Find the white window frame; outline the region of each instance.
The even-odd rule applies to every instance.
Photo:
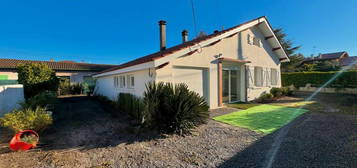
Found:
[[[263,87],[264,80],[263,71],[263,67],[255,66],[254,69],[254,85],[257,87]]]
[[[261,40],[257,37],[253,37],[253,45],[258,46],[256,47],[261,47]]]
[[[118,88],[118,76],[114,76],[113,78],[114,88]]]
[[[125,76],[119,76],[119,87],[121,88],[125,88],[126,86],[126,81]]]
[[[270,79],[271,83],[272,86],[277,86],[278,84],[278,70],[274,68],[271,68],[271,81]]]
[[[134,75],[127,75],[127,87],[130,88],[134,88],[135,86],[135,79]]]

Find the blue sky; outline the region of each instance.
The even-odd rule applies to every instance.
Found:
[[[132,0],[128,1],[108,0],[95,1],[89,0],[38,0],[34,1],[24,0],[2,0],[0,4],[0,58],[7,58],[41,60],[68,60],[83,61],[93,63],[101,63],[118,64],[155,52],[159,49],[158,20],[163,19],[168,22],[167,33],[168,47],[181,43],[181,30],[188,29],[192,39],[194,35],[194,31],[190,0],[156,0],[144,1]],[[282,27],[294,43],[301,46],[300,52],[306,55],[339,51],[346,51],[353,55],[357,55],[357,9],[357,0],[351,0],[251,0],[247,1],[227,0],[194,0],[198,31],[204,31],[210,33],[222,26],[228,28],[263,15],[267,16],[274,27]]]

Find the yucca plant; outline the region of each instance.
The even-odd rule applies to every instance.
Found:
[[[146,108],[151,117],[150,125],[157,128],[161,131],[167,133],[172,133],[185,134],[189,133],[191,129],[203,123],[205,123],[209,116],[208,108],[209,108],[203,97],[202,98],[199,94],[189,90],[187,84],[178,84],[164,83],[160,82],[158,83],[150,83],[146,85],[147,90],[144,94],[144,101],[146,105]]]

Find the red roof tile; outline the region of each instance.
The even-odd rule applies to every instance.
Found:
[[[115,65],[96,64],[80,63],[71,62],[65,61],[61,62],[41,61],[24,60],[10,59],[0,59],[0,69],[8,69],[12,70],[15,69],[18,64],[29,63],[42,63],[46,64],[52,69],[58,71],[90,71],[97,72],[114,67]]]

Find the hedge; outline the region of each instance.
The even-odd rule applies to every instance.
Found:
[[[333,77],[337,72],[292,72],[290,73],[282,73],[282,85],[285,86],[289,86],[293,85],[296,87],[304,87],[307,85],[306,84],[310,83],[312,87],[320,87]],[[331,83],[326,87],[335,88],[357,88],[357,71],[347,71],[349,72],[344,72]]]

